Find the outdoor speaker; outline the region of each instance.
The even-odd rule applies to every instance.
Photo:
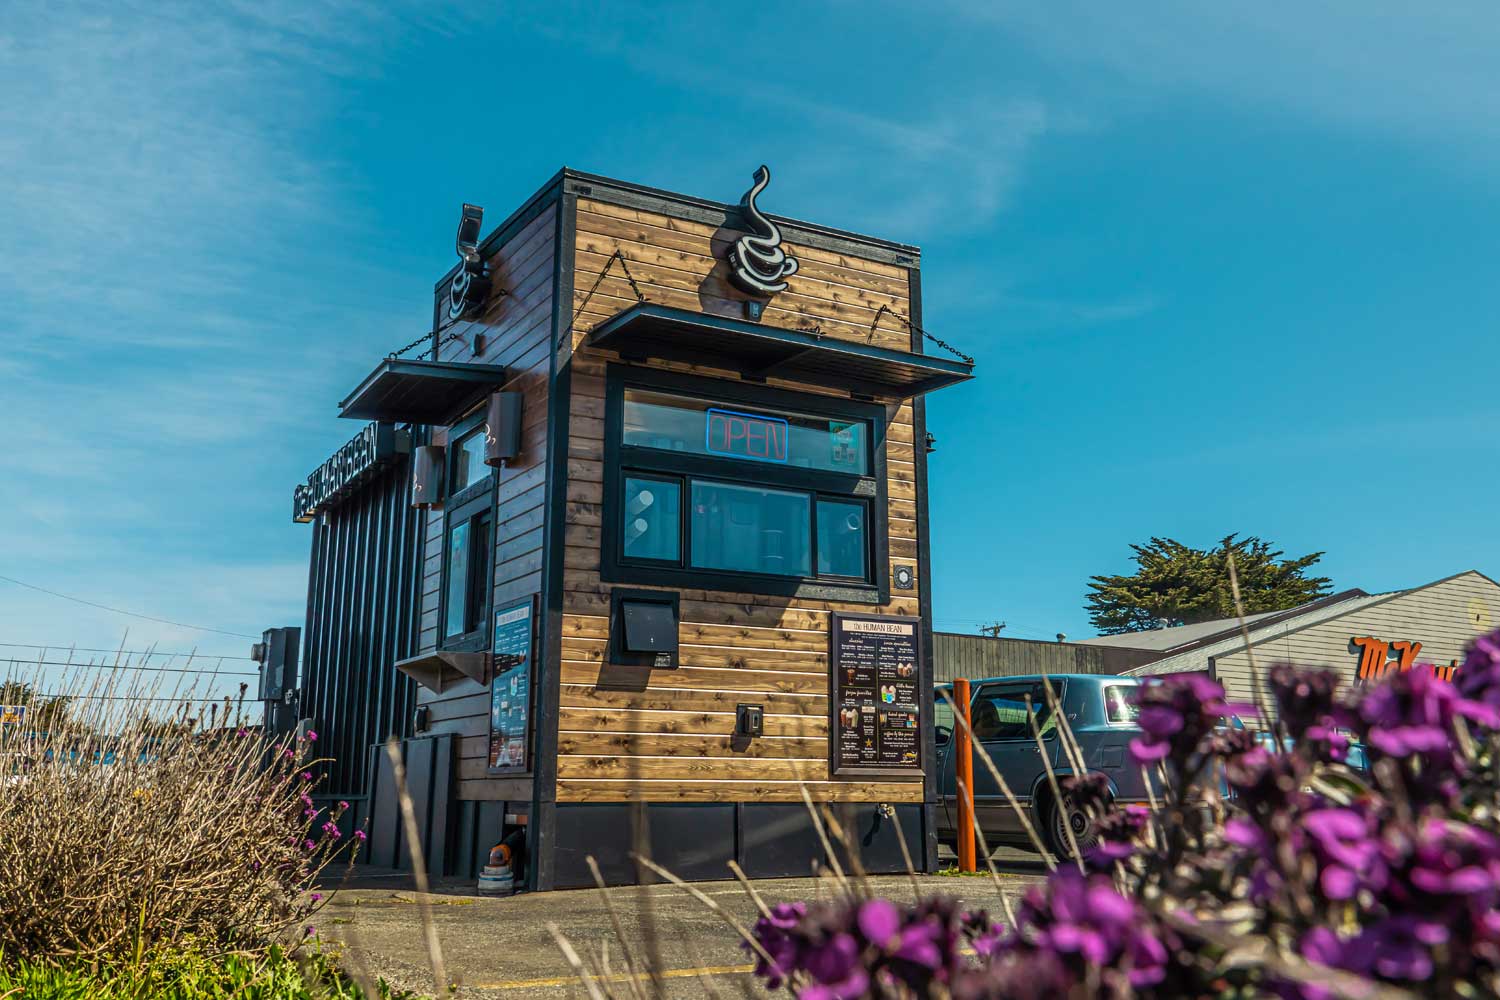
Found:
[[[445,447],[440,445],[426,445],[415,448],[413,459],[413,481],[411,505],[416,508],[427,509],[443,501],[443,486],[445,458]]]
[[[493,467],[501,467],[519,455],[521,446],[522,414],[523,394],[518,392],[496,392],[490,395],[487,412],[485,463]]]

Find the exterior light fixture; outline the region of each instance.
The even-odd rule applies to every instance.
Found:
[[[520,454],[523,410],[523,394],[518,392],[497,392],[490,395],[486,414],[485,435],[485,464],[492,467],[503,467]]]
[[[443,472],[445,464],[445,447],[440,445],[427,445],[415,448],[413,458],[413,478],[411,506],[420,509],[429,509],[443,500]]]

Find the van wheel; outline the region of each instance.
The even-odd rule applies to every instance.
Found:
[[[1069,805],[1060,808],[1057,802],[1049,798],[1045,812],[1043,836],[1051,852],[1060,859],[1069,859],[1073,857],[1071,844],[1066,831],[1070,828],[1081,853],[1086,856],[1091,848],[1099,842],[1098,825],[1086,810]]]

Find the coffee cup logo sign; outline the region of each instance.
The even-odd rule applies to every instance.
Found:
[[[1409,640],[1384,641],[1370,636],[1351,638],[1350,642],[1359,652],[1360,658],[1356,677],[1361,681],[1375,680],[1391,672],[1406,672],[1418,665],[1416,659],[1422,647],[1422,643]],[[1452,680],[1458,669],[1457,661],[1452,661],[1446,666],[1427,664],[1440,679]]]
[[[731,281],[739,289],[751,295],[769,295],[785,290],[788,286],[785,279],[798,272],[799,263],[796,258],[788,256],[782,248],[780,229],[757,209],[756,198],[769,184],[770,174],[768,167],[762,164],[754,173],[752,186],[742,198],[740,204],[741,214],[755,233],[744,235],[734,243],[728,254]]]
[[[483,216],[482,207],[464,203],[454,249],[463,264],[449,286],[448,317],[450,321],[455,321],[483,306],[488,297],[490,286],[490,278],[478,246]]]

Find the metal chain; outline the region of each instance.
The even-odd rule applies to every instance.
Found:
[[[889,314],[901,320],[907,326],[908,330],[917,332],[940,348],[947,351],[971,366],[975,364],[975,359],[961,351],[914,323],[907,317],[895,312],[889,305],[882,304],[877,311],[875,317],[870,326],[869,339],[872,339],[882,315]]]
[[[575,312],[570,328],[576,324],[578,318],[586,308],[616,260],[620,261],[621,266],[630,285],[639,302],[644,304],[647,300],[629,270],[623,253],[618,247],[605,264],[592,286]]]
[[[423,334],[407,345],[387,355],[387,359],[395,359],[402,356],[415,347],[430,339],[433,333],[429,331]],[[426,352],[425,351],[417,356],[418,361]]]

